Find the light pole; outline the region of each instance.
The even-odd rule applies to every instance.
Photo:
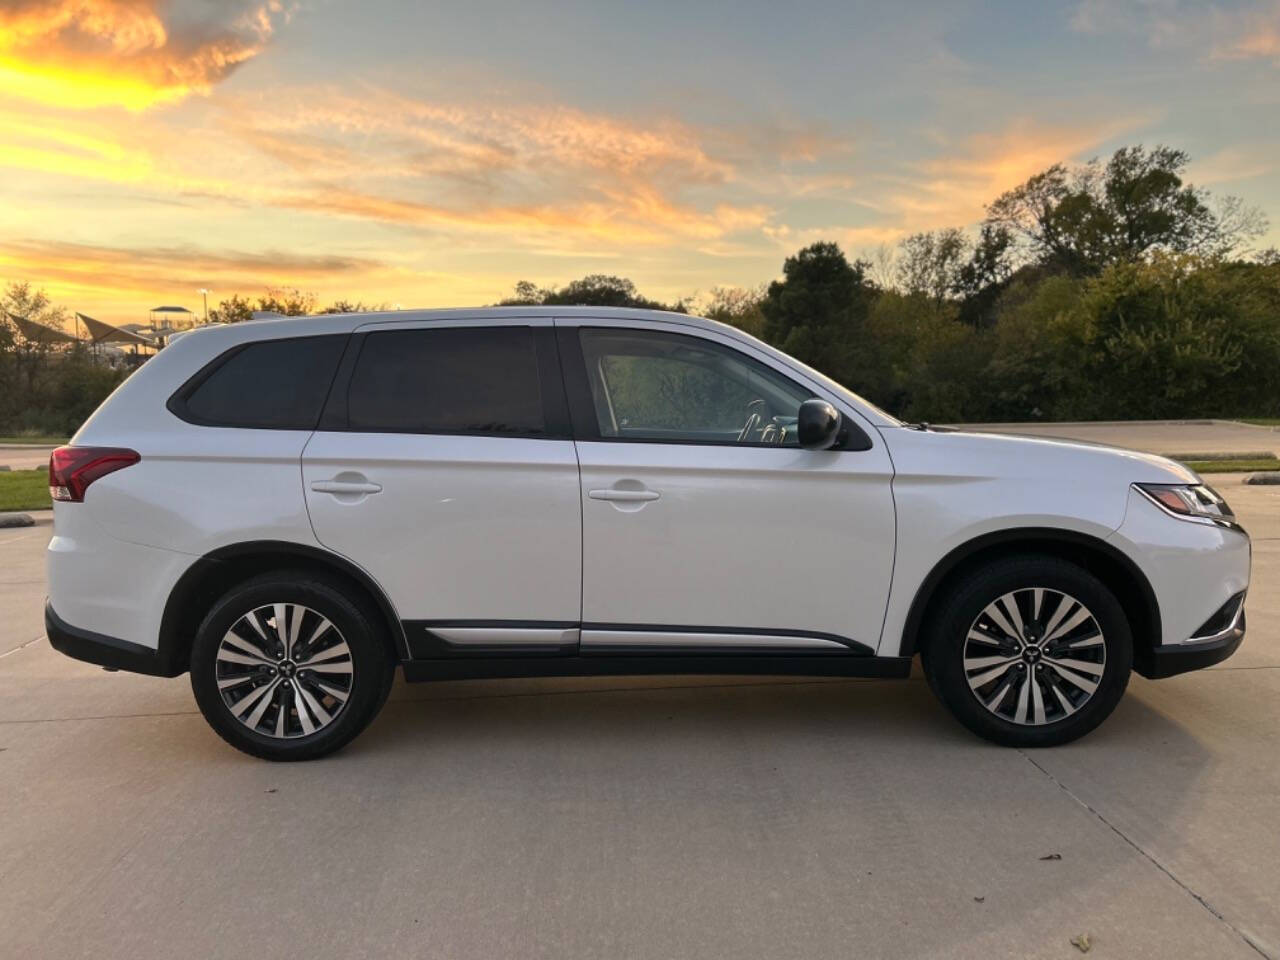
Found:
[[[208,320],[208,310],[207,301],[208,295],[211,291],[205,288],[200,288],[197,292],[203,296],[204,310],[204,322],[207,326]]]

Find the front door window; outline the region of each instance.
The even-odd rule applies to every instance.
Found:
[[[703,339],[675,334],[618,329],[582,329],[579,334],[601,439],[694,443],[798,446],[795,425],[800,404],[814,395],[768,367],[736,351]]]

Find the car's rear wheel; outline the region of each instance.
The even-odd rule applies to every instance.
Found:
[[[1124,611],[1114,594],[1094,575],[1077,565],[1053,556],[1014,556],[978,569],[952,584],[930,625],[922,653],[925,676],[934,691],[963,724],[984,738],[1009,746],[1050,746],[1068,742],[1090,732],[1112,712],[1126,688],[1132,664],[1132,637]]]
[[[337,582],[303,570],[259,576],[233,588],[213,606],[198,630],[191,656],[191,683],[201,711],[217,733],[240,750],[269,760],[304,760],[323,756],[345,745],[369,724],[386,700],[395,667],[375,618]]]

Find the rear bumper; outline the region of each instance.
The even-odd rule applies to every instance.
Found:
[[[1160,679],[1214,665],[1225,660],[1235,653],[1243,641],[1246,623],[1242,602],[1241,608],[1231,626],[1220,634],[1204,641],[1157,646],[1142,657],[1135,658],[1135,670],[1143,676],[1152,679]]]
[[[153,648],[75,627],[62,620],[54,611],[50,603],[46,601],[44,614],[46,634],[53,648],[71,658],[110,668],[154,676],[176,676],[179,671]]]

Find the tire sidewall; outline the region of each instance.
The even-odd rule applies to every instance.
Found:
[[[1032,747],[1060,745],[1089,733],[1112,712],[1125,691],[1132,668],[1133,644],[1130,626],[1118,599],[1097,577],[1075,564],[1054,557],[1023,557],[994,564],[957,582],[934,624],[924,656],[924,667],[930,686],[962,723],[978,735],[1003,745]],[[1095,617],[1103,634],[1106,652],[1104,673],[1092,698],[1071,716],[1041,726],[1019,725],[993,714],[978,699],[967,683],[963,666],[963,648],[969,629],[986,605],[1007,592],[1033,587],[1044,587],[1063,592],[1084,604]]]
[[[214,730],[232,745],[255,756],[275,760],[312,759],[335,751],[355,737],[371,720],[383,703],[393,674],[390,658],[371,618],[342,592],[341,587],[310,575],[293,577],[272,575],[253,579],[235,588],[215,604],[199,627],[192,649],[190,669],[192,689],[200,709]],[[353,690],[337,719],[312,735],[289,739],[277,739],[252,731],[232,715],[217,687],[215,663],[219,644],[232,625],[249,610],[274,603],[294,603],[306,606],[330,620],[341,633],[351,652],[354,672]]]

